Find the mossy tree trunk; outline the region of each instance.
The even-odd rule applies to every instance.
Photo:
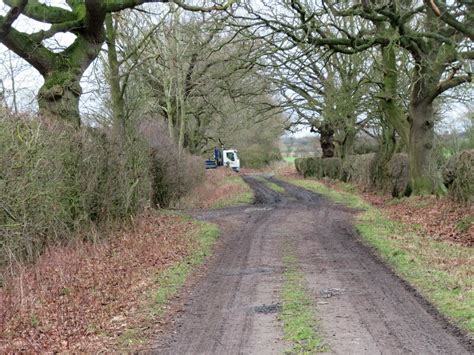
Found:
[[[397,86],[398,70],[396,62],[395,42],[391,41],[386,45],[382,45],[382,61],[384,73],[381,107],[385,121],[395,129],[399,135],[403,144],[408,147],[410,184],[411,193],[416,195],[433,194],[442,194],[445,190],[438,169],[432,160],[432,154],[434,146],[435,124],[433,103],[435,99],[445,91],[471,80],[471,75],[456,75],[458,70],[454,69],[447,79],[443,80],[443,75],[449,66],[465,55],[469,58],[469,54],[458,53],[454,44],[461,40],[462,36],[455,34],[448,28],[436,19],[432,11],[428,10],[424,19],[423,26],[425,31],[435,34],[442,34],[451,40],[441,40],[434,35],[415,39],[409,39],[403,36],[397,40],[399,44],[410,52],[414,61],[412,73],[412,82],[408,116],[404,112],[397,96],[399,90]],[[394,29],[378,23],[377,28],[379,33],[383,34],[388,38],[397,38]],[[392,5],[396,12],[397,6]]]
[[[410,104],[409,112],[410,122],[410,132],[408,148],[410,181],[412,193],[418,195],[438,193],[443,190],[441,178],[437,168],[432,160],[432,156],[434,140],[434,114],[433,103],[429,98],[425,98],[419,101],[414,99]]]
[[[395,44],[391,43],[389,45],[381,46],[381,56],[382,84],[379,97],[379,104],[382,115],[381,121],[382,131],[381,141],[373,163],[371,169],[371,178],[372,182],[377,189],[385,190],[388,180],[391,178],[390,173],[389,164],[395,152],[397,144],[396,137],[397,132],[403,144],[408,147],[410,132],[410,127],[406,113],[403,108],[402,103],[399,97],[398,76],[399,69],[397,65],[396,48]],[[377,29],[381,32],[386,31],[386,26],[377,22]]]
[[[81,77],[90,64],[97,56],[105,39],[103,27],[103,23],[107,9],[105,5],[90,1],[69,1],[72,11],[44,4],[34,1],[21,2],[23,6],[18,7],[19,1],[8,0],[4,1],[10,7],[11,11],[16,10],[34,20],[51,24],[50,29],[29,34],[17,30],[10,25],[6,27],[4,26],[5,18],[0,16],[0,24],[3,21],[1,42],[11,50],[31,64],[44,77],[44,83],[37,96],[40,113],[47,116],[69,122],[76,126],[80,126],[79,105],[79,99],[82,93],[80,82]],[[72,44],[59,53],[48,49],[42,43],[59,32],[72,32],[77,36]]]
[[[44,78],[44,84],[40,89],[37,97],[39,109],[41,115],[55,119],[61,119],[79,127],[80,123],[79,101],[82,91],[80,84],[80,78],[83,72],[79,69],[66,68],[56,68],[47,73]]]
[[[427,39],[423,42],[420,42],[418,47],[411,45],[407,46],[415,61],[412,77],[412,85],[410,99],[408,120],[410,129],[408,146],[409,164],[410,186],[412,193],[417,195],[434,194],[444,194],[446,190],[442,182],[441,175],[432,157],[435,133],[434,100],[445,91],[471,80],[471,75],[456,75],[457,69],[453,71],[448,78],[443,80],[443,74],[450,65],[459,59],[459,55],[452,43],[443,43],[434,39]],[[425,21],[425,29],[434,32],[443,32],[440,25],[432,12],[428,11]]]
[[[318,130],[320,134],[320,144],[322,151],[322,158],[330,158],[334,157],[335,153],[334,135],[335,133],[334,129],[328,123],[324,123]]]
[[[101,44],[84,39],[82,39],[73,50],[69,58],[63,58],[60,60],[54,60],[50,62],[46,71],[43,75],[44,83],[38,93],[37,97],[40,114],[55,119],[66,121],[76,126],[80,126],[79,100],[82,93],[80,82],[82,76],[89,65],[97,56],[101,48]]]
[[[353,153],[354,144],[357,132],[357,131],[354,127],[348,126],[345,132],[344,137],[340,143],[339,151],[339,155],[341,159],[344,159]]]
[[[397,67],[396,48],[392,43],[387,46],[381,46],[383,79],[380,98],[379,102],[385,124],[394,128],[397,132],[404,145],[408,146],[409,138],[410,126],[408,121],[406,112],[404,111],[402,103],[399,97],[398,76],[399,67]]]
[[[371,180],[376,189],[379,189],[383,191],[386,190],[387,183],[391,177],[390,174],[389,164],[395,152],[397,143],[396,140],[395,129],[389,125],[383,125],[382,136],[378,151],[375,156],[374,160],[371,167]]]

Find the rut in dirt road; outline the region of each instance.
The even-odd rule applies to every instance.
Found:
[[[169,332],[161,337],[150,352],[164,354],[279,354],[291,347],[283,339],[282,326],[278,318],[279,293],[282,282],[283,244],[294,244],[300,268],[304,274],[310,294],[316,305],[321,334],[334,354],[467,354],[473,351],[472,345],[456,334],[432,307],[396,276],[365,246],[361,243],[350,222],[353,211],[333,204],[319,196],[303,189],[274,179],[272,181],[285,188],[285,193],[277,193],[255,178],[245,177],[246,182],[255,190],[256,204],[252,206],[195,212],[194,217],[217,223],[221,230],[221,238],[204,274],[186,296],[184,309],[174,320]]]

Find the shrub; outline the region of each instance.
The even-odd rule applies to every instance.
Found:
[[[405,196],[409,185],[409,166],[408,155],[404,153],[399,153],[394,155],[390,161],[388,166],[389,172],[389,178],[386,185],[387,192],[391,192],[393,197],[400,197]]]
[[[455,201],[466,203],[474,203],[474,150],[467,150],[452,156],[447,162],[443,170],[443,177],[445,185],[448,187],[449,194]]]
[[[239,149],[239,154],[241,161],[242,167],[255,168],[259,168],[267,166],[271,163],[282,159],[281,153],[279,147],[271,145],[269,146],[264,146],[260,144],[253,144],[249,146]]]
[[[311,176],[314,177],[319,178],[323,177],[323,173],[322,160],[320,157],[313,158],[312,156],[308,158],[299,158],[295,159],[295,165],[297,172],[305,177]]]
[[[306,160],[306,158],[296,158],[294,162],[295,166],[295,167],[297,171],[300,175],[304,175]]]
[[[306,176],[313,176],[317,178],[321,178],[323,176],[323,172],[322,159],[323,158],[317,157],[313,158],[307,158],[306,161]]]

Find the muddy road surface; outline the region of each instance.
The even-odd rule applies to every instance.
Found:
[[[434,309],[411,288],[397,277],[361,241],[351,224],[354,211],[333,204],[321,197],[306,190],[274,179],[272,181],[285,188],[285,193],[278,193],[270,189],[258,179],[246,177],[246,181],[256,192],[256,203],[252,206],[193,212],[194,217],[218,224],[222,233],[214,254],[207,264],[204,272],[183,296],[183,309],[174,318],[169,330],[159,338],[149,352],[163,354],[281,354],[292,346],[284,340],[283,327],[278,317],[279,307],[279,294],[282,281],[284,251],[292,248],[307,282],[308,293],[316,306],[320,333],[330,348],[329,352],[339,354],[469,354],[473,347],[440,317]]]

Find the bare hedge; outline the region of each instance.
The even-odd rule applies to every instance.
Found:
[[[167,134],[167,128],[162,124],[156,121],[149,121],[143,123],[140,128],[140,132],[150,146],[151,165],[150,166],[152,190],[151,201],[154,206],[161,207],[167,207],[173,202],[184,196],[205,179],[204,160],[180,150]]]
[[[387,183],[385,186],[385,192],[389,192],[395,197],[400,197],[405,196],[409,185],[409,166],[408,155],[403,153],[398,153],[393,156],[389,163],[388,169],[389,171],[389,177]]]
[[[341,159],[337,158],[327,158],[323,159],[319,157],[312,157],[308,158],[299,158],[295,159],[295,166],[298,172],[305,177],[311,176],[316,178],[329,177],[333,179],[339,179],[342,174],[342,164]]]
[[[149,132],[155,141],[143,138],[143,134],[119,140],[108,130],[85,128],[77,130],[58,123],[42,123],[37,118],[0,116],[0,266],[13,261],[32,261],[49,243],[64,242],[79,235],[90,236],[90,231],[99,227],[107,227],[109,223],[137,213],[152,201],[155,205],[164,206],[189,191],[203,176],[203,164],[201,160],[179,152],[172,144],[155,131]]]

